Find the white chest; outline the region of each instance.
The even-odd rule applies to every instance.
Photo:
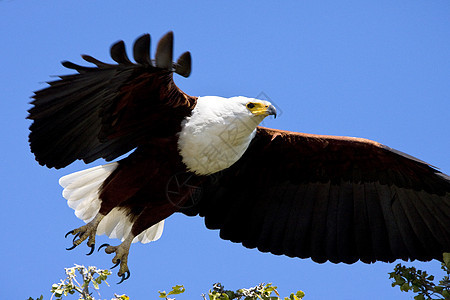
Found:
[[[178,147],[184,163],[189,170],[199,175],[208,175],[226,169],[236,162],[244,153],[248,147],[256,132],[256,127],[262,119],[244,115],[237,115],[231,110],[224,110],[220,113],[211,109],[201,101],[199,101],[191,116],[184,120],[182,126],[182,130],[179,135]]]

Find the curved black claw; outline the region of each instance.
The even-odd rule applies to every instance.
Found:
[[[73,239],[73,244],[77,238],[81,235],[81,232],[79,232],[76,234],[75,235]]]
[[[86,254],[88,256],[92,254],[94,252],[95,248],[95,244],[88,247],[92,248],[91,249],[90,252]]]
[[[78,246],[74,244],[72,247],[68,248],[65,249],[67,250],[72,250],[76,247]]]
[[[65,238],[67,238],[67,236],[74,233],[74,230],[72,230],[70,231],[65,234]]]
[[[117,261],[110,269],[112,269],[116,267],[120,264],[121,260],[119,258]]]
[[[98,249],[98,251],[102,250],[100,249],[104,247],[109,247],[110,245],[106,243],[104,244],[102,244]]]
[[[130,271],[126,271],[125,273],[121,275],[121,279],[120,282],[116,283],[119,284],[120,284],[124,281],[128,279],[129,279],[130,275]]]

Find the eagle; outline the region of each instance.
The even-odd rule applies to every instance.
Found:
[[[433,259],[442,260],[442,253],[450,251],[450,177],[426,162],[374,141],[361,138],[308,134],[261,127],[260,123],[268,116],[276,116],[276,108],[268,101],[244,97],[225,98],[214,96],[194,97],[183,92],[173,82],[173,72],[187,78],[191,72],[191,55],[186,51],[173,63],[173,32],[169,32],[158,41],[154,60],[150,54],[150,34],[144,34],[135,41],[133,48],[134,63],[128,58],[123,40],[113,44],[109,52],[115,63],[105,63],[87,55],[81,57],[92,66],[87,67],[65,61],[61,64],[76,73],[60,76],[47,87],[34,93],[28,118],[32,120],[29,137],[30,148],[39,164],[58,169],[80,160],[89,163],[101,158],[109,163],[64,176],[59,181],[68,204],[86,224],[65,234],[73,236],[72,250],[86,240],[92,254],[95,248],[95,236],[104,234],[122,241],[117,247],[105,243],[98,248],[115,255],[112,261],[122,281],[129,278],[128,257],[131,244],[135,242],[147,243],[160,238],[166,218],[177,212],[192,216],[204,217],[206,228],[220,230],[220,237],[265,252],[292,257],[309,258],[318,263],[392,262],[398,259],[428,261]]]

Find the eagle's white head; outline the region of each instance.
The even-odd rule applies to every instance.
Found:
[[[213,96],[206,96],[197,98],[197,103],[190,116],[185,119],[182,124],[182,129],[179,135],[178,147],[184,163],[188,170],[200,175],[207,175],[220,171],[229,167],[237,161],[243,154],[249,145],[256,132],[256,128],[263,119],[270,115],[276,116],[276,109],[270,102],[253,98],[239,97],[225,98]]]

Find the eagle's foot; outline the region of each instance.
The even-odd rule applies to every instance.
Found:
[[[91,249],[87,255],[91,255],[95,248],[95,237],[98,225],[103,217],[104,216],[100,214],[96,214],[98,215],[90,222],[76,229],[70,231],[64,236],[66,237],[71,234],[74,235],[73,242],[73,246],[66,250],[71,250],[81,244],[84,240],[88,239],[87,244]]]
[[[121,279],[119,284],[126,280],[130,277],[130,272],[127,263],[129,251],[131,245],[132,237],[127,237],[120,245],[116,246],[112,246],[108,244],[104,244],[99,247],[99,252],[104,246],[107,254],[115,253],[116,254],[112,260],[114,266],[110,268],[112,269],[120,265],[118,275]]]

